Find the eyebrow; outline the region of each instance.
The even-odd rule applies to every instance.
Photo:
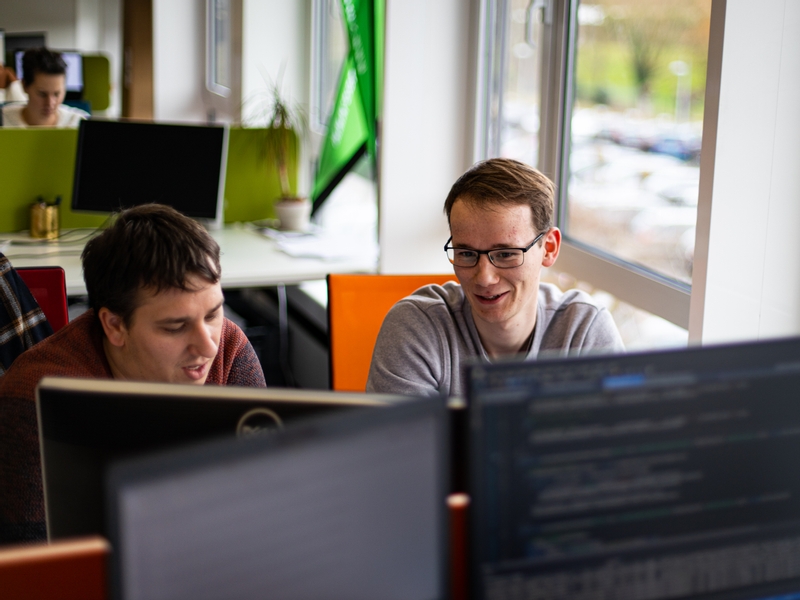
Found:
[[[488,250],[502,249],[511,248],[524,248],[524,245],[520,246],[515,245],[511,244],[495,244],[488,248]],[[469,246],[463,245],[458,245],[453,242],[453,247],[461,249],[478,250],[480,249]]]
[[[156,325],[162,325],[177,324],[186,322],[190,320],[188,317],[176,317],[174,318],[167,318],[156,321]],[[219,310],[224,304],[224,300],[221,300],[216,306],[206,313],[207,315],[215,312]]]

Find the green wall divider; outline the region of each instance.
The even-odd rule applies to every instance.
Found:
[[[226,223],[237,222],[244,222],[274,217],[273,203],[281,196],[279,179],[276,171],[268,162],[265,152],[266,138],[272,134],[271,130],[263,128],[232,128],[230,130],[225,193],[225,219]],[[297,171],[297,158],[289,163],[289,177],[292,189],[296,193]],[[297,141],[295,137],[294,142],[294,151],[289,153],[295,158],[297,154]]]
[[[94,55],[86,54],[82,54],[82,62],[84,83],[83,100],[89,101],[92,111],[107,110],[110,104],[110,93],[111,89],[110,74],[110,64],[107,56],[99,54]]]
[[[13,232],[29,229],[29,207],[40,196],[51,203],[61,195],[60,223],[62,228],[99,227],[107,216],[72,212],[70,208],[78,130],[45,128],[37,129],[0,129],[0,227],[0,232]],[[281,195],[277,174],[267,164],[263,151],[264,136],[271,133],[266,129],[232,127],[230,131],[225,194],[225,222],[249,221],[274,217],[273,202]],[[290,178],[296,189],[297,165],[296,161],[290,165]]]

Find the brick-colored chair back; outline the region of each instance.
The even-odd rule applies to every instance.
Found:
[[[65,326],[69,322],[65,274],[64,269],[60,267],[22,267],[15,269],[26,285],[44,313],[54,332]]]
[[[23,599],[28,600],[105,600],[109,597],[106,564],[110,549],[107,541],[98,536],[79,539],[21,546],[0,548],[0,596],[5,600]]]

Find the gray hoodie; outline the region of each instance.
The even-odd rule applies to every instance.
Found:
[[[395,304],[384,319],[374,350],[366,391],[427,396],[463,396],[466,391],[461,366],[465,359],[479,357],[488,362],[489,357],[481,342],[473,320],[470,306],[459,284],[450,281],[443,286],[427,285]],[[589,295],[579,290],[562,291],[550,284],[540,283],[533,340],[525,360],[535,360],[539,355],[562,356],[593,351],[624,352],[624,347],[620,335],[609,312],[595,304]]]

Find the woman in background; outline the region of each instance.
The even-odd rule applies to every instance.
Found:
[[[22,87],[28,98],[26,104],[19,103],[5,104],[2,109],[2,126],[7,127],[27,127],[34,126],[57,127],[77,127],[79,122],[89,116],[86,112],[62,104],[66,93],[66,70],[67,66],[60,53],[43,48],[28,49],[23,56],[23,72]]]

